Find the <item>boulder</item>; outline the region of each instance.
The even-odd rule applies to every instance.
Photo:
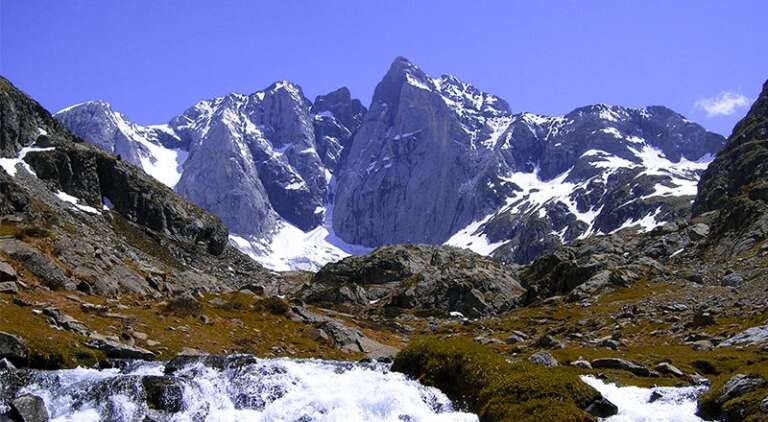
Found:
[[[0,332],[0,358],[5,358],[16,364],[23,363],[26,361],[28,354],[28,348],[25,340],[15,335],[4,332]]]
[[[143,359],[147,360],[155,358],[154,352],[138,347],[111,340],[99,335],[91,335],[91,338],[86,342],[86,346],[100,350],[105,353],[107,357],[121,359]]]
[[[710,229],[708,225],[701,223],[697,223],[699,224],[694,224],[689,227],[687,231],[690,239],[695,241],[703,239],[709,235]]]
[[[766,385],[766,380],[759,376],[737,374],[727,381],[722,388],[717,399],[718,403],[724,403],[736,397],[741,396],[749,392]]]
[[[591,361],[592,368],[602,368],[622,370],[630,372],[635,375],[643,377],[657,377],[658,374],[641,365],[619,358],[601,358]]]
[[[4,282],[0,282],[0,293],[7,293],[14,294],[18,293],[18,286],[16,282],[12,281],[6,281]]]
[[[722,279],[722,285],[730,287],[737,287],[741,286],[744,282],[744,278],[738,273],[734,273],[726,274]]]
[[[580,358],[572,362],[571,363],[571,367],[572,366],[583,369],[592,369],[592,366],[590,362],[580,357]]]
[[[560,349],[565,347],[565,344],[561,341],[557,339],[550,335],[544,335],[537,340],[535,344],[537,346],[549,349]]]
[[[335,263],[327,264],[315,276],[311,284],[299,292],[299,298],[308,303],[323,304],[344,304],[362,306],[378,305],[391,308],[414,309],[447,315],[451,312],[458,312],[467,317],[476,317],[508,311],[520,304],[524,290],[508,268],[488,258],[464,249],[446,246],[412,245],[394,245],[378,248],[368,255],[349,257]]]
[[[147,406],[151,409],[172,413],[180,412],[184,409],[183,392],[183,386],[179,380],[175,378],[164,376],[144,376],[141,381],[145,392]]]
[[[655,371],[661,374],[667,375],[671,375],[677,377],[684,377],[686,374],[676,367],[672,365],[668,362],[662,362],[657,365],[654,368]]]
[[[618,407],[603,397],[600,399],[592,402],[585,410],[585,411],[594,416],[600,418],[607,418],[614,415],[618,414]]]
[[[37,396],[30,394],[25,394],[18,397],[10,402],[10,410],[8,415],[11,420],[19,422],[46,422],[50,419],[43,399]]]
[[[17,278],[17,274],[14,268],[9,265],[9,264],[4,262],[0,262],[0,281],[15,281]]]
[[[87,326],[81,322],[53,307],[48,307],[43,309],[43,314],[48,315],[55,325],[63,329],[85,336],[87,336],[90,332]]]
[[[555,367],[559,365],[558,361],[548,352],[544,351],[540,351],[531,355],[528,359],[529,362],[539,365],[550,367]]]
[[[763,345],[768,343],[768,325],[752,327],[720,343],[718,347],[737,346],[748,346]]]

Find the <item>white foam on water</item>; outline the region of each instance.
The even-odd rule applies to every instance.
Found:
[[[618,407],[618,414],[603,420],[607,422],[699,422],[704,420],[696,416],[698,396],[706,390],[705,386],[685,387],[666,387],[644,388],[630,386],[620,387],[603,381],[591,376],[581,376],[582,380],[597,390],[608,400]],[[651,402],[650,400],[654,391],[661,397]]]
[[[437,389],[424,386],[398,373],[390,372],[384,364],[361,364],[312,360],[270,359],[252,359],[242,364],[222,367],[209,367],[200,362],[191,363],[174,372],[173,376],[183,384],[183,411],[172,414],[149,411],[143,397],[140,375],[162,375],[165,368],[163,363],[139,363],[128,370],[107,369],[101,370],[79,368],[71,370],[39,371],[33,383],[23,388],[23,392],[34,394],[43,398],[53,422],[93,422],[107,419],[117,421],[143,420],[148,414],[163,421],[209,421],[213,422],[266,421],[346,422],[350,421],[478,422],[477,416],[455,410],[449,399]]]

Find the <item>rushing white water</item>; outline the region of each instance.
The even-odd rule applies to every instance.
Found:
[[[605,422],[696,422],[704,421],[695,415],[697,408],[697,397],[707,389],[703,386],[674,388],[668,387],[643,388],[630,386],[626,387],[619,387],[614,384],[609,384],[591,376],[582,376],[582,380],[600,392],[604,397],[617,406],[619,410],[618,414],[605,420]]]
[[[241,360],[226,358],[226,363],[194,360],[169,370],[164,363],[133,362],[123,369],[82,369],[36,372],[18,394],[29,393],[42,397],[54,422],[129,421],[155,420],[160,421],[274,421],[310,422],[315,421],[469,422],[478,420],[475,415],[456,411],[447,397],[437,389],[424,386],[398,373],[390,372],[384,364],[358,364],[312,360],[260,359],[250,357]],[[180,412],[159,412],[148,407],[143,379],[169,374],[181,387]]]

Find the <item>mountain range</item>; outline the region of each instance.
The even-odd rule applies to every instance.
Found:
[[[230,229],[230,243],[266,266],[277,270],[310,269],[387,244],[406,243],[447,244],[467,248],[509,263],[524,264],[573,240],[632,228],[642,231],[689,216],[699,177],[726,140],[664,106],[653,106],[637,109],[599,104],[580,107],[560,117],[517,112],[505,101],[451,75],[431,77],[405,58],[396,58],[376,88],[368,110],[345,87],[308,101],[299,85],[284,80],[249,95],[235,93],[199,102],[165,124],[144,126],[132,122],[105,102],[93,101],[68,107],[53,116],[80,138],[139,167],[193,203],[219,216]]]

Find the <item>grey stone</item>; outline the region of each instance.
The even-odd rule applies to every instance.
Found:
[[[602,358],[591,361],[592,368],[605,368],[623,370],[630,372],[638,376],[645,377],[656,377],[659,375],[643,366],[627,360],[618,358]]]
[[[0,281],[15,281],[17,278],[17,274],[14,268],[9,265],[9,264],[4,262],[0,262]]]
[[[13,420],[20,422],[46,422],[50,419],[43,399],[37,396],[30,394],[25,394],[16,398],[10,402],[10,408],[9,417]]]
[[[654,370],[661,374],[668,375],[672,375],[678,377],[684,377],[685,375],[681,370],[667,362],[662,362],[654,367]]]
[[[549,367],[553,367],[558,366],[558,361],[548,352],[544,351],[540,351],[531,355],[528,360],[532,363]]]
[[[91,335],[91,337],[86,343],[87,346],[93,348],[103,351],[108,358],[129,359],[153,359],[155,355],[151,351],[135,346],[133,346],[109,339],[99,335]]]
[[[768,325],[752,327],[724,341],[718,345],[718,347],[733,346],[749,346],[762,345],[768,343]]]
[[[585,410],[588,413],[599,418],[607,418],[614,415],[618,414],[618,407],[608,400],[603,397],[589,404]]]
[[[11,281],[7,281],[5,282],[0,282],[0,293],[9,293],[13,294],[18,293],[18,286],[16,282]]]
[[[761,387],[766,385],[766,381],[761,377],[741,374],[737,374],[728,380],[723,386],[718,396],[717,401],[721,404]]]
[[[21,337],[5,332],[0,332],[0,358],[6,358],[12,362],[19,363],[24,363],[28,355],[28,349],[26,341]]]
[[[592,369],[592,366],[590,362],[580,357],[580,358],[572,362],[571,361],[571,366],[577,367],[583,369]]]
[[[723,286],[737,287],[741,286],[744,282],[744,277],[737,273],[730,273],[723,277],[722,282]]]

